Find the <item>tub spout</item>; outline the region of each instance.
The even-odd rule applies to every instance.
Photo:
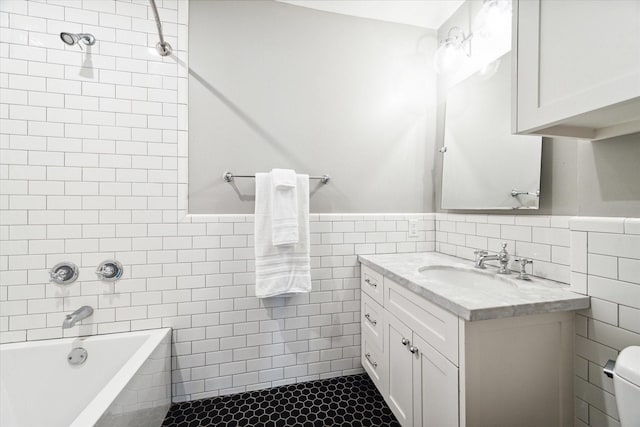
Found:
[[[92,307],[88,306],[83,306],[70,314],[66,315],[61,328],[65,329],[73,327],[76,323],[92,315],[94,311]]]

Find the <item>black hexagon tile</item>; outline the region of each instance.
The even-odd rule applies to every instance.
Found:
[[[343,426],[399,427],[399,424],[373,383],[366,374],[361,374],[315,381],[219,397],[173,404],[165,420],[162,427],[189,427],[286,426],[320,427]]]

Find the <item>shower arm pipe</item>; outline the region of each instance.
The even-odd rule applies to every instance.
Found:
[[[159,37],[160,41],[156,46],[158,53],[162,56],[169,56],[172,52],[172,48],[170,44],[164,40],[163,32],[162,30],[162,26],[156,4],[155,0],[150,0],[151,7],[154,15],[157,27]]]

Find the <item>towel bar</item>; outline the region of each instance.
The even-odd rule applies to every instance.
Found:
[[[223,179],[227,182],[231,182],[236,178],[255,178],[255,175],[241,175],[233,174],[232,172],[226,171],[223,175]],[[322,185],[323,184],[328,184],[331,178],[330,176],[325,174],[326,175],[316,176],[309,176],[309,179],[316,179],[321,180]]]

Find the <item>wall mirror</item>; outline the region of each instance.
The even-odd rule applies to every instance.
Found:
[[[511,135],[511,99],[510,95],[511,75],[510,52],[489,67],[489,71],[476,73],[450,89],[447,94],[444,133],[442,191],[442,209],[539,209],[539,200],[542,137]]]

